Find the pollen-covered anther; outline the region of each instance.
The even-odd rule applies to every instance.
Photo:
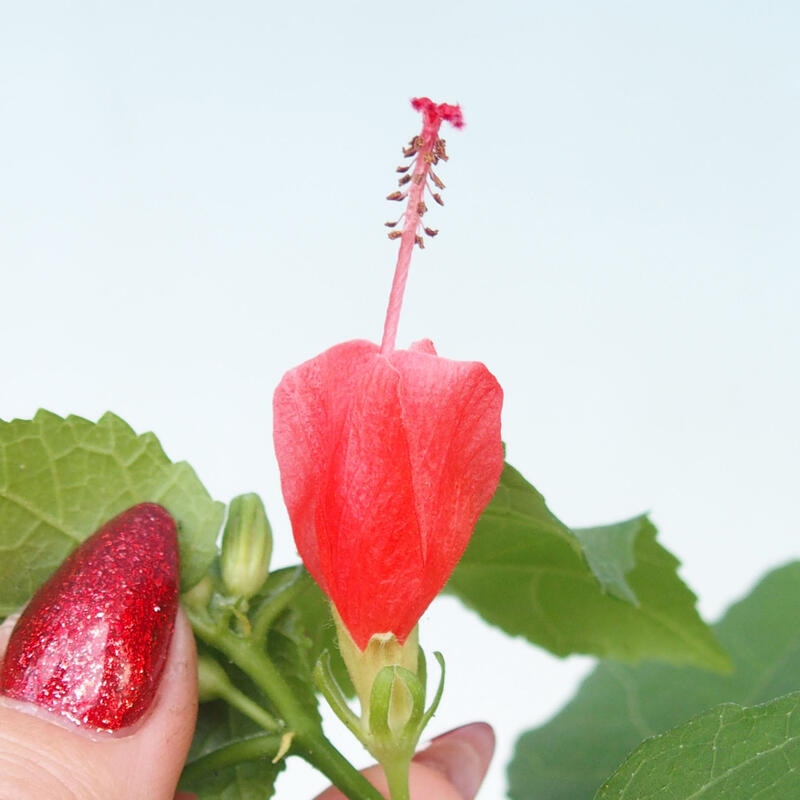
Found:
[[[431,179],[434,184],[438,189],[442,190],[447,187],[445,185],[437,175],[431,170],[429,170],[429,175]]]
[[[394,220],[396,221],[387,221],[383,224],[387,227],[392,228],[396,227],[399,222],[399,220]]]
[[[386,227],[393,229],[389,235],[391,239],[402,238],[401,253],[402,258],[407,258],[412,242],[423,248],[423,236],[435,236],[439,230],[425,227],[420,220],[429,210],[424,199],[425,192],[429,193],[438,205],[445,205],[440,192],[445,189],[445,184],[433,170],[440,160],[448,160],[445,139],[439,136],[439,129],[442,122],[447,122],[457,129],[463,127],[463,118],[459,105],[435,104],[428,97],[412,98],[411,106],[423,114],[422,133],[412,137],[402,149],[403,155],[410,163],[395,167],[399,176],[397,182],[400,189],[386,196],[388,200],[407,201],[408,208],[395,223],[386,223]],[[396,229],[404,228],[403,233],[394,233]],[[400,225],[405,216],[406,222]],[[416,228],[412,235],[411,227]]]
[[[418,136],[414,136],[410,141],[408,146],[403,148],[402,152],[405,157],[409,157],[414,156],[423,145],[424,143],[422,137]]]
[[[390,240],[394,240],[400,238],[402,235],[402,231],[398,230],[391,230],[387,235]]]
[[[424,249],[424,241],[422,237],[416,234],[415,239],[415,244],[419,246],[420,249]]]

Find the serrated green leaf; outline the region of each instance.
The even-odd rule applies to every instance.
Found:
[[[589,567],[600,584],[609,594],[635,605],[639,603],[637,596],[626,579],[626,575],[632,571],[636,565],[635,545],[642,526],[641,517],[613,525],[583,529],[573,529],[573,533],[581,544]]]
[[[705,800],[768,800],[800,797],[800,691],[756,707],[743,707],[733,704],[721,705],[662,735],[649,739],[634,751],[596,795],[596,800],[685,800],[690,797]]]
[[[187,463],[170,463],[153,433],[137,436],[123,420],[108,412],[96,423],[72,415],[64,419],[45,411],[39,411],[33,420],[0,421],[0,615],[5,616],[23,605],[73,548],[111,518],[132,505],[147,501],[162,503],[178,522],[181,560],[182,589],[188,589],[203,576],[216,552],[215,542],[222,520],[225,506],[213,501]]]
[[[520,635],[556,654],[585,653],[632,662],[646,658],[724,670],[729,664],[709,627],[701,619],[695,609],[696,598],[677,576],[678,561],[655,541],[656,529],[645,517],[574,534],[549,511],[542,496],[513,468],[506,465],[496,494],[479,521],[474,534],[446,589],[491,623],[512,635]]]
[[[800,640],[797,621],[800,617],[800,563],[793,563],[772,572],[743,600],[733,606],[715,628],[719,640],[731,656],[734,670],[725,676],[689,667],[674,667],[663,664],[622,665],[608,662],[599,665],[582,685],[573,700],[544,726],[526,733],[518,740],[515,755],[508,769],[511,799],[523,800],[589,800],[624,757],[644,739],[663,732],[720,703],[731,702],[750,706],[796,690],[800,687]]]

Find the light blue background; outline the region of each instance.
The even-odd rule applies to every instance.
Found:
[[[217,499],[252,490],[262,493],[279,534],[278,564],[294,562],[271,443],[270,393],[286,369],[341,340],[379,337],[396,252],[381,224],[398,210],[382,199],[393,187],[401,147],[419,128],[407,100],[418,93],[463,105],[468,128],[446,133],[451,160],[441,168],[447,207],[429,212],[441,235],[414,258],[399,343],[430,336],[445,357],[485,360],[506,389],[504,430],[509,459],[544,493],[554,511],[571,525],[604,523],[652,510],[664,544],[684,560],[683,576],[701,596],[701,610],[713,619],[767,568],[798,555],[797,502],[800,473],[798,271],[800,259],[800,12],[795,2],[409,2],[190,2],[9,2],[0,7],[0,242],[2,366],[0,418],[30,417],[38,407],[95,418],[111,408],[139,431],[154,430],[172,459],[189,461]],[[448,689],[431,735],[470,720],[487,718],[499,728],[499,754],[481,797],[502,796],[505,764],[517,733],[557,709],[589,666],[587,659],[558,660],[494,633],[451,601],[441,601],[423,619],[423,643],[449,659]],[[279,783],[279,797],[310,797],[325,781],[295,765]]]

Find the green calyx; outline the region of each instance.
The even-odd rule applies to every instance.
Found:
[[[419,646],[416,628],[402,646],[392,634],[374,635],[363,652],[355,644],[334,610],[341,652],[360,701],[361,715],[356,715],[350,708],[345,697],[332,672],[328,652],[323,652],[315,668],[314,677],[316,685],[336,714],[382,766],[389,782],[391,800],[408,800],[408,770],[423,730],[437,709],[443,692],[445,669],[443,656],[438,652],[433,653],[442,670],[437,689],[431,705],[426,709],[427,673],[424,652]]]

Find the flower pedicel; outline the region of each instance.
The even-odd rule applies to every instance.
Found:
[[[138,721],[151,706],[159,684],[173,631],[178,602],[178,547],[175,521],[162,506],[144,502],[115,517],[82,543],[34,595],[14,627],[0,671],[0,692],[8,697],[32,703],[68,718],[72,723],[98,730],[117,731]]]

